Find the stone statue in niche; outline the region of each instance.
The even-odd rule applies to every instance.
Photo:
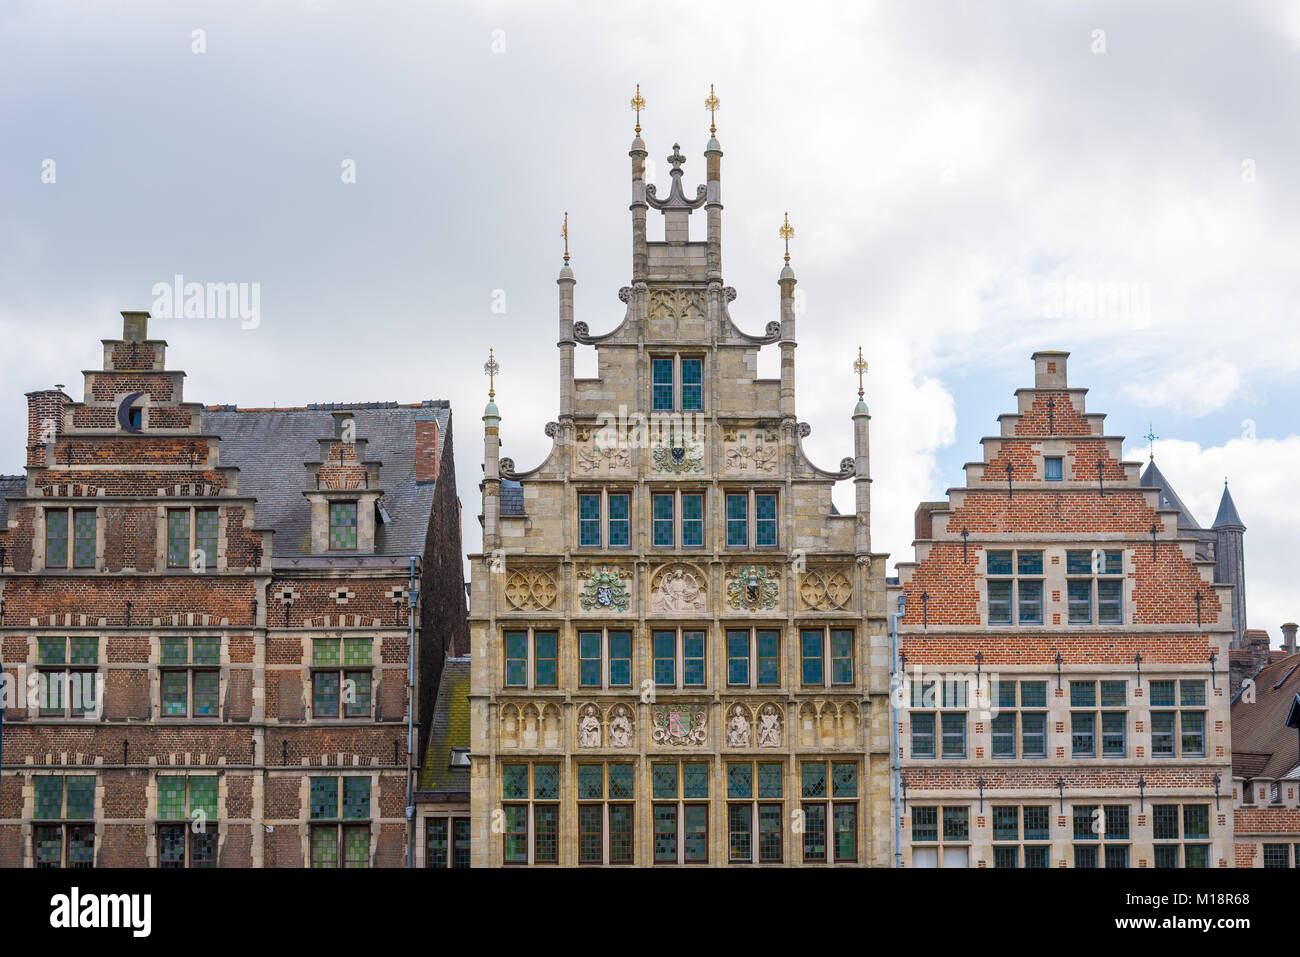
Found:
[[[632,725],[625,707],[620,705],[611,722],[609,735],[611,747],[624,748],[631,746]]]
[[[584,710],[579,727],[579,746],[585,748],[595,748],[600,746],[600,724],[596,709],[593,705],[588,705]]]
[[[737,705],[733,710],[728,723],[728,746],[741,748],[750,746],[750,727],[748,719],[742,706]]]
[[[758,743],[760,747],[781,747],[782,732],[780,716],[775,707],[769,704],[764,707],[760,715],[758,733]]]

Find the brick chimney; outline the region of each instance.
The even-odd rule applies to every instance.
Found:
[[[431,418],[427,419],[417,418],[415,422],[415,469],[417,482],[435,482],[438,478],[440,459],[439,429],[437,421]]]
[[[1067,366],[1068,352],[1047,350],[1035,352],[1032,356],[1035,368],[1035,389],[1063,389],[1067,387]]]
[[[47,450],[62,433],[64,406],[72,401],[60,388],[27,393],[29,425],[26,464],[31,467],[45,467],[47,463]]]
[[[1269,647],[1270,641],[1267,631],[1260,629],[1248,629],[1245,633],[1243,645],[1250,655],[1252,666],[1251,674],[1256,672],[1270,663],[1270,654]]]
[[[1297,630],[1299,626],[1294,622],[1289,622],[1281,625],[1281,630],[1283,634],[1283,648],[1287,655],[1296,654]]]

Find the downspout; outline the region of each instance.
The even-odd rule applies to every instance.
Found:
[[[406,815],[407,819],[407,848],[406,863],[408,868],[413,868],[415,829],[413,787],[413,721],[415,658],[415,631],[414,626],[417,597],[418,592],[415,587],[415,577],[416,557],[410,557],[409,573],[408,598],[409,603],[408,620],[408,674],[407,697],[408,730],[406,779],[407,785]]]
[[[891,791],[894,825],[894,868],[901,868],[901,822],[899,802],[901,786],[901,771],[899,751],[899,729],[898,703],[903,677],[899,672],[899,654],[898,621],[905,613],[906,595],[900,593],[897,612],[892,616],[891,635],[893,678],[890,691],[892,718],[892,756],[893,770]]]

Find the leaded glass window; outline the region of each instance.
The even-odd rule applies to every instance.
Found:
[[[357,538],[357,513],[358,507],[356,502],[331,502],[329,508],[329,550],[354,550],[358,547]]]
[[[608,543],[610,547],[621,547],[630,545],[630,496],[625,493],[608,495],[609,520],[608,525]]]

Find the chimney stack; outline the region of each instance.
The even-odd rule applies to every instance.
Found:
[[[1283,649],[1287,655],[1292,655],[1296,653],[1297,630],[1299,626],[1294,622],[1289,622],[1281,625],[1281,629],[1283,634]]]

